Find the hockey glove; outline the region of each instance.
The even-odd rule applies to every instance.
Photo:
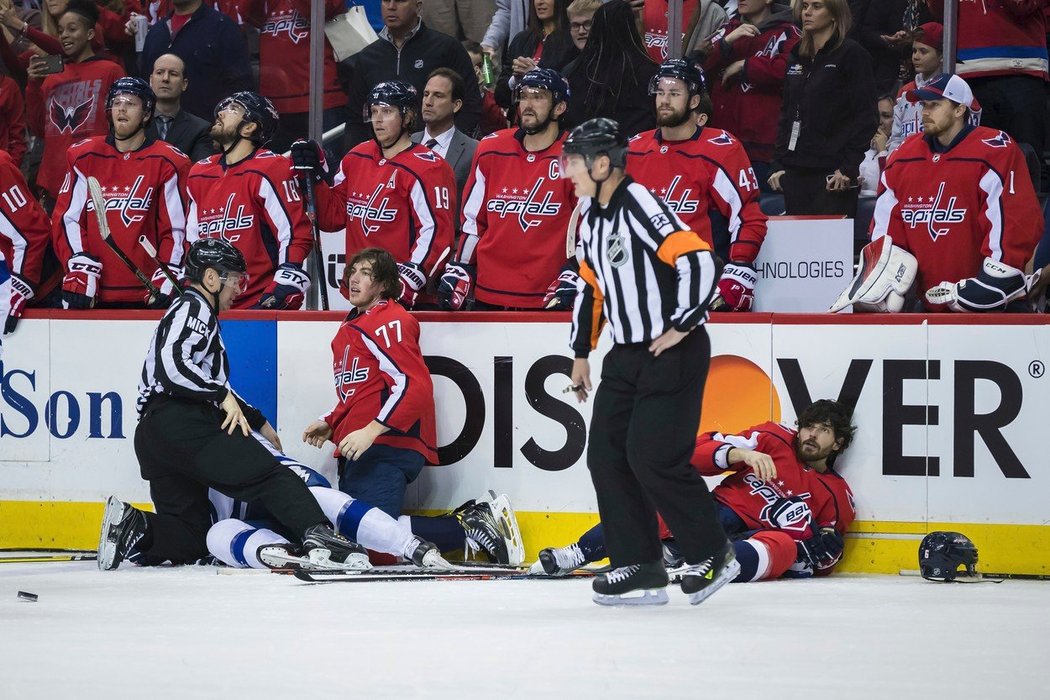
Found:
[[[300,309],[311,284],[310,278],[300,266],[292,263],[284,263],[277,268],[273,280],[265,290],[258,303],[252,308],[267,309]]]
[[[558,277],[550,284],[544,298],[544,309],[551,310],[572,310],[577,292],[578,272],[578,263],[574,258],[566,263]]]
[[[799,532],[806,531],[811,527],[812,515],[808,502],[800,497],[795,496],[787,498],[781,497],[763,508],[759,518],[773,528]]]
[[[93,307],[97,295],[102,266],[101,261],[90,255],[83,253],[73,254],[67,264],[67,272],[62,281],[62,305],[64,309],[87,309]]]
[[[746,312],[751,310],[754,300],[754,288],[757,281],[757,276],[754,266],[748,263],[727,263],[717,284],[717,294],[711,305],[713,311],[739,311]]]
[[[325,154],[320,145],[316,141],[299,139],[290,146],[290,153],[294,171],[298,173],[312,176],[315,182],[327,179],[328,169]]]
[[[413,308],[418,294],[422,290],[426,283],[426,277],[421,268],[417,265],[413,263],[399,263],[398,266],[401,285],[401,291],[398,301],[407,309]]]
[[[26,302],[34,298],[35,294],[33,286],[18,274],[11,274],[10,279],[11,290],[10,297],[10,305],[3,332],[4,336],[15,332],[17,324],[23,313]]]
[[[472,293],[476,275],[476,266],[462,263],[448,263],[440,279],[437,292],[439,301],[439,305],[442,309],[455,310],[463,309]]]
[[[810,564],[814,570],[823,570],[831,568],[837,564],[843,554],[844,544],[843,537],[831,527],[819,529],[812,537],[796,542],[799,560]]]
[[[1003,311],[1014,300],[1025,297],[1034,280],[1026,278],[1022,271],[986,257],[977,277],[965,279],[955,283],[943,282],[928,290],[925,295],[928,303],[938,305],[943,304],[953,312]]]
[[[152,284],[159,290],[160,295],[156,296],[151,293],[146,295],[145,299],[147,308],[152,309],[167,309],[170,305],[173,299],[181,293],[181,286],[176,288],[167,277],[162,269],[158,268],[153,274],[151,280]],[[182,268],[177,266],[169,266],[176,278],[180,280],[184,277]]]

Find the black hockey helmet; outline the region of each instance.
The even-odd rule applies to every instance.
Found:
[[[945,531],[935,531],[926,535],[921,542],[918,553],[920,572],[924,579],[946,582],[951,582],[957,577],[959,567],[965,567],[965,575],[975,576],[978,559],[978,550],[970,539],[961,533]]]
[[[514,91],[514,101],[518,102],[522,90],[529,87],[548,90],[552,96],[552,106],[560,102],[566,102],[570,95],[570,89],[567,80],[555,70],[547,68],[535,68],[525,73],[518,82]]]
[[[624,167],[626,159],[627,145],[627,138],[616,121],[602,117],[586,121],[573,129],[563,144],[562,150],[564,155],[579,155],[584,157],[589,169],[593,163],[595,157],[606,154],[614,167]]]
[[[140,98],[143,104],[144,124],[148,122],[153,116],[156,100],[155,94],[150,86],[145,80],[135,77],[122,77],[113,82],[108,92],[105,105],[107,113],[111,110],[114,101],[117,96],[123,94],[129,94]]]
[[[226,240],[219,238],[201,238],[192,244],[186,257],[185,268],[186,278],[192,282],[202,282],[206,269],[213,268],[223,277],[230,273],[238,273],[242,275],[242,279],[247,279],[245,258],[239,250]]]
[[[252,142],[258,146],[264,146],[273,136],[276,132],[279,124],[279,114],[269,99],[257,93],[249,91],[241,91],[233,94],[218,103],[215,108],[215,116],[233,104],[239,105],[244,111],[243,123],[256,123],[257,128],[252,137]]]
[[[364,117],[366,122],[371,120],[370,110],[372,106],[377,105],[389,106],[398,108],[403,117],[410,108],[418,113],[418,90],[412,85],[402,80],[393,80],[379,83],[370,91],[364,106]]]
[[[702,70],[694,61],[684,58],[675,59],[668,59],[663,62],[649,84],[649,95],[655,95],[660,79],[667,78],[680,80],[686,85],[690,96],[707,94],[706,81]]]

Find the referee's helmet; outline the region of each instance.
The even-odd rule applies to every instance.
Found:
[[[230,273],[237,273],[246,278],[247,264],[242,253],[228,241],[220,238],[209,238],[196,240],[191,246],[186,258],[185,270],[187,279],[193,282],[202,282],[206,269],[213,268],[223,277]]]
[[[626,162],[627,138],[616,121],[606,118],[600,117],[586,121],[573,129],[563,144],[563,154],[583,156],[589,169],[593,163],[595,158],[602,155],[608,156],[613,167],[624,167]]]

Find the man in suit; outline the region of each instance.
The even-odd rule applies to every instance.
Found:
[[[181,97],[188,84],[183,60],[176,55],[168,53],[157,57],[150,75],[150,85],[156,96],[155,113],[146,130],[147,137],[162,140],[184,152],[193,163],[216,153],[209,132],[212,124],[181,109]]]
[[[462,191],[469,174],[471,165],[478,141],[467,136],[455,127],[454,118],[462,107],[465,87],[464,81],[457,72],[447,68],[438,68],[430,73],[423,92],[422,107],[422,117],[425,127],[423,131],[412,134],[411,138],[414,143],[421,143],[443,157],[453,169],[457,190],[457,201],[461,207]]]

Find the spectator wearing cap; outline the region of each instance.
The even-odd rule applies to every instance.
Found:
[[[958,2],[957,59],[956,73],[968,82],[982,107],[981,124],[1006,131],[1019,143],[1027,143],[1041,156],[1045,147],[1046,111],[1045,107],[1048,58],[1046,39],[1047,22],[1044,12],[1045,0],[990,0],[981,2]],[[943,0],[926,0],[931,11],[938,19],[943,11]]]
[[[185,62],[175,54],[163,54],[155,61],[149,81],[156,97],[155,113],[145,130],[149,137],[164,141],[176,147],[188,156],[193,163],[216,153],[210,133],[213,124],[182,109],[181,98],[189,83],[185,76]]]
[[[852,218],[856,210],[858,169],[877,125],[876,94],[869,55],[858,43],[847,37],[851,23],[850,10],[845,0],[801,0],[795,7],[795,16],[802,24],[802,37],[791,53],[786,74],[783,100],[769,184],[773,190],[783,190],[787,213],[793,215],[839,214]]]

